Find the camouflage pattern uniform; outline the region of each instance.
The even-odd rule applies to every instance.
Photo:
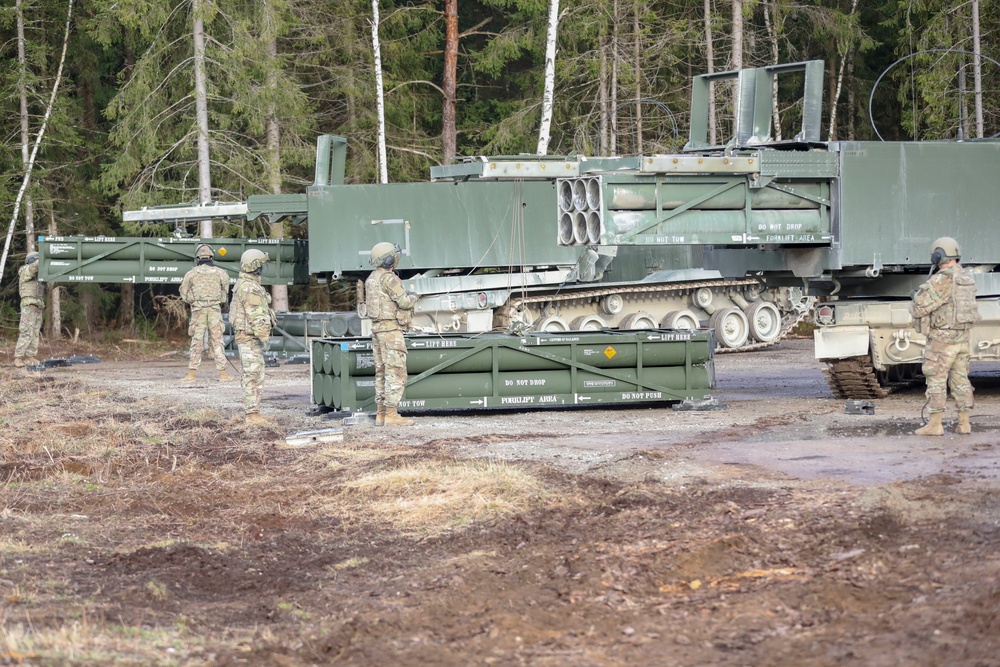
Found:
[[[39,263],[36,261],[30,264],[26,264],[19,269],[20,316],[19,333],[14,355],[16,364],[21,360],[26,359],[35,364],[40,340],[40,333],[43,322],[44,308],[44,287],[38,280]]]
[[[216,369],[221,372],[225,369],[226,363],[223,342],[224,324],[220,306],[227,301],[229,288],[229,276],[225,270],[208,264],[202,264],[193,268],[185,274],[180,289],[180,294],[183,301],[190,305],[191,313],[188,332],[191,337],[189,361],[189,370],[196,371],[202,361],[205,332],[208,332],[211,351],[215,361]]]
[[[260,275],[241,271],[233,290],[232,300],[230,306],[230,321],[238,347],[243,371],[242,382],[245,410],[247,414],[258,413],[262,397],[265,372],[264,353],[269,347],[272,326],[276,323],[276,317],[270,307],[271,297],[260,283]]]
[[[394,409],[401,400],[407,379],[406,364],[406,349],[403,332],[409,323],[411,312],[416,300],[413,295],[406,293],[398,276],[390,269],[378,266],[365,281],[365,301],[368,315],[372,320],[373,353],[376,373],[376,403]]]
[[[954,295],[956,278],[974,283],[972,272],[956,263],[936,273],[915,292],[910,309],[911,316],[916,320],[929,318],[922,323],[921,331],[927,335],[928,343],[925,353],[922,370],[926,378],[926,395],[931,413],[941,413],[945,410],[947,394],[949,387],[960,413],[972,411],[973,405],[973,389],[968,378],[970,354],[970,333],[971,323],[963,323],[957,313],[958,307]]]

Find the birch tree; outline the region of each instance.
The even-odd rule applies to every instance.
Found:
[[[268,6],[234,0],[183,0],[100,0],[92,29],[95,36],[105,46],[131,39],[140,53],[105,113],[115,123],[108,138],[116,148],[100,179],[106,193],[120,195],[120,205],[125,208],[190,201],[240,201],[250,194],[272,191],[275,165],[268,157],[268,117],[302,127],[303,106],[300,94],[267,55],[269,38],[258,30]],[[212,233],[207,224],[198,225],[202,237]]]
[[[30,151],[29,120],[27,89],[28,72],[25,47],[25,30],[24,9],[22,0],[16,0],[18,69],[17,84],[20,107],[20,124],[22,167],[25,173],[26,187],[30,188],[31,179],[28,168]],[[27,252],[35,251],[33,204],[30,191],[26,191],[24,199],[25,203],[25,222],[26,244]]]
[[[74,0],[69,0],[67,9],[66,24],[59,64],[56,77],[40,128],[27,163],[20,188],[15,199],[13,213],[8,228],[2,253],[0,257],[0,277],[4,272],[11,242],[21,203],[27,189],[38,152],[45,134],[48,122],[55,104],[63,72],[69,40]]]
[[[976,130],[976,138],[984,138],[984,117],[983,106],[981,42],[981,31],[979,10],[980,6],[979,0],[971,0],[972,25],[973,47],[974,95]]]
[[[731,65],[730,69],[735,70],[743,69],[744,20],[744,13],[743,0],[732,0],[732,21],[731,36],[732,42],[731,61]]]
[[[712,32],[712,23],[713,19],[712,4],[712,0],[704,0],[704,31],[705,35],[706,69],[706,74],[713,74],[715,70],[714,67],[714,48]],[[714,91],[714,83],[709,82],[708,124],[709,144],[716,145],[716,105]]]
[[[384,98],[382,75],[381,47],[379,37],[379,28],[380,22],[378,0],[372,0],[372,8],[373,18],[371,23],[374,60],[374,73],[376,96],[378,132],[379,183],[388,183],[385,125]]]
[[[550,131],[552,119],[555,71],[556,44],[559,16],[559,0],[550,0],[546,40],[544,74],[544,86],[542,100],[542,111],[536,155],[546,155],[550,138]]]
[[[839,67],[836,79],[835,90],[830,103],[830,115],[828,137],[828,141],[833,141],[837,133],[837,114],[841,92],[848,61],[851,59],[854,46],[854,31],[849,31],[846,43],[840,45],[838,50],[840,57]],[[853,22],[857,8],[858,0],[852,0],[850,11],[848,17],[848,22]]]
[[[197,145],[198,187],[198,202],[203,205],[212,202],[211,167],[208,137],[209,133],[208,116],[204,22],[202,16],[202,0],[192,0],[193,36],[194,57],[193,62],[195,86],[194,93]],[[212,220],[202,220],[199,225],[199,233],[202,238],[213,238]]]

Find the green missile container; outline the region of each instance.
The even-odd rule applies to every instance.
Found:
[[[678,401],[690,398],[703,398],[714,385],[714,334],[708,331],[643,330],[639,331],[536,333],[521,337],[498,334],[471,336],[406,336],[408,381],[400,407],[408,410],[534,408],[605,403]],[[370,338],[312,340],[313,402],[331,409],[348,411],[370,409],[374,403],[374,365]]]
[[[273,329],[268,353],[281,357],[304,355],[310,354],[311,342],[314,338],[337,337],[346,335],[357,336],[361,334],[361,319],[355,311],[339,311],[337,312],[308,312],[292,313],[288,312],[276,313],[277,322]],[[224,333],[224,343],[226,351],[231,354],[235,354],[237,349],[228,319],[228,315],[224,315],[225,326]]]
[[[116,237],[39,237],[40,280],[51,283],[89,282],[98,283],[179,284],[187,271],[195,265],[195,254],[199,245],[209,244],[215,252],[215,265],[227,271],[233,283],[238,278],[240,257],[246,250],[257,249],[267,253],[271,259],[261,277],[262,284],[308,284],[308,243],[301,240],[243,239],[196,239]]]
[[[575,379],[571,370],[504,373],[494,375],[490,373],[450,373],[431,376],[407,388],[403,398],[412,400],[433,399],[498,397],[498,407],[555,404],[566,404],[566,395],[594,396],[619,393],[634,394],[651,385],[676,388],[688,386],[701,390],[710,389],[710,371],[705,366],[685,367],[643,368],[641,383],[636,370],[619,371],[620,378],[586,372],[577,372]],[[349,383],[333,381],[332,404],[338,409],[362,403],[375,397],[374,377],[353,377]]]
[[[599,342],[572,344],[551,344],[546,347],[546,352],[559,359],[543,359],[517,348],[503,347],[495,349],[485,348],[457,362],[451,363],[441,373],[462,373],[492,371],[496,357],[497,369],[502,372],[537,370],[553,370],[565,367],[566,361],[575,358],[597,368],[636,368],[641,349],[643,367],[666,366],[683,366],[687,363],[702,364],[709,360],[708,350],[696,349],[692,359],[687,359],[687,349],[676,341],[644,341],[622,340],[620,335],[608,333],[608,338]],[[323,371],[337,375],[346,372],[354,376],[374,376],[374,361],[371,351],[335,343],[327,343],[319,348],[322,357],[329,359],[330,370]],[[454,357],[455,341],[447,338],[432,338],[413,342],[407,356],[407,370],[409,374],[422,373]],[[488,334],[479,337],[486,340]]]

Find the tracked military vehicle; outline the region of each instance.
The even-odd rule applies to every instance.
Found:
[[[690,138],[684,154],[612,159],[586,165],[579,174],[557,180],[558,208],[549,222],[561,245],[579,247],[590,244],[623,248],[702,247],[704,268],[730,278],[752,276],[771,289],[796,286],[822,300],[815,308],[815,355],[826,364],[827,381],[835,395],[856,398],[879,398],[917,378],[926,341],[909,316],[910,293],[929,277],[931,241],[942,236],[956,237],[962,248],[962,263],[975,271],[981,320],[972,331],[972,360],[1000,359],[1000,244],[993,229],[1000,202],[995,176],[1000,168],[1000,144],[997,140],[921,142],[820,142],[823,62],[809,62],[700,76],[694,79]],[[802,129],[794,141],[776,142],[771,139],[772,88],[776,76],[794,72],[803,81]],[[734,138],[724,146],[708,145],[706,120],[711,83],[735,79],[737,96]],[[574,193],[586,193],[581,207]]]
[[[431,168],[431,182],[359,185],[344,185],[345,139],[323,135],[318,142],[315,182],[304,195],[251,196],[246,203],[187,207],[161,207],[125,212],[126,221],[185,224],[210,217],[244,221],[265,219],[272,222],[285,217],[307,221],[309,234],[309,272],[325,280],[362,280],[369,273],[368,252],[377,241],[392,241],[401,247],[400,274],[407,289],[419,294],[411,330],[422,333],[472,333],[510,329],[546,331],[665,328],[676,329],[715,328],[721,350],[745,350],[774,344],[808,312],[811,302],[798,285],[769,288],[754,278],[725,279],[716,271],[704,271],[701,247],[616,247],[604,245],[583,230],[579,248],[561,247],[548,224],[560,200],[570,200],[574,216],[580,218],[588,192],[559,192],[556,181],[585,173],[609,163],[605,158],[526,157],[472,158],[455,165]],[[677,194],[679,204],[685,195],[682,185]],[[799,206],[797,200],[787,197],[789,206]],[[645,197],[639,191],[621,196]]]

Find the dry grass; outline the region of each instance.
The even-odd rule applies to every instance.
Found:
[[[231,627],[221,636],[186,618],[210,618],[216,601],[207,593],[192,606],[175,592],[185,573],[149,559],[202,547],[216,553],[204,564],[241,563],[246,548],[260,548],[261,540],[280,538],[287,525],[314,520],[332,526],[388,517],[387,530],[429,534],[527,507],[545,494],[541,482],[509,465],[457,463],[436,460],[434,455],[399,446],[350,443],[285,453],[275,452],[266,437],[233,428],[218,410],[181,408],[93,389],[82,383],[0,372],[0,664],[183,665],[211,664],[214,649],[229,650],[266,640],[267,628]],[[338,577],[370,567],[368,557],[346,555],[328,570]],[[141,577],[114,569],[145,552]],[[184,613],[166,617],[156,610],[168,605],[183,605]],[[239,582],[250,576],[243,565],[230,575]],[[275,600],[277,610],[294,609],[290,600]],[[134,613],[119,621],[119,604]],[[92,609],[108,615],[96,621]]]
[[[85,618],[80,621],[74,621],[57,628],[39,629],[28,625],[4,623],[0,628],[0,660],[5,664],[57,664],[163,666],[208,664],[201,660],[189,660],[187,648],[190,638],[182,628],[159,630],[95,623]],[[48,662],[53,656],[58,656],[58,662]],[[42,663],[36,662],[39,658],[47,661]]]
[[[417,463],[396,468],[375,471],[344,482],[342,496],[334,500],[339,503],[346,501],[359,505],[359,511],[370,513],[405,533],[416,532],[427,534],[530,510],[549,495],[546,484],[522,467],[498,461],[436,461]]]
[[[0,664],[64,664],[195,665],[212,663],[210,647],[236,649],[260,638],[268,629],[232,628],[219,638],[176,615],[176,624],[110,617],[96,621],[89,609],[118,604],[100,597],[105,582],[85,582],[96,601],[73,595],[82,582],[67,577],[89,575],[141,553],[189,553],[192,548],[237,561],[263,540],[279,537],[289,526],[318,524],[351,536],[355,526],[368,525],[400,539],[429,537],[532,509],[551,500],[552,490],[532,472],[507,462],[455,461],[434,449],[416,449],[392,443],[351,441],[294,451],[276,451],[273,435],[234,426],[220,410],[174,406],[93,389],[78,381],[34,377],[0,370],[0,621]],[[151,610],[178,602],[170,569],[136,579],[118,578],[119,595]],[[373,566],[367,556],[357,554],[324,566],[334,578]],[[294,610],[293,602],[280,600],[278,611]]]

